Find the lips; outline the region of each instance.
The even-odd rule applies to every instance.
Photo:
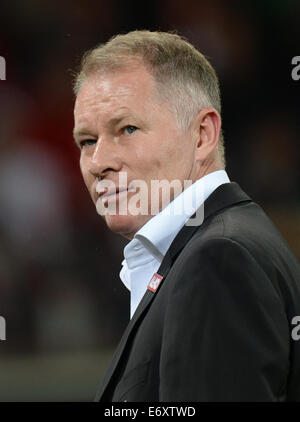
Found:
[[[102,198],[113,195],[116,195],[122,192],[127,191],[127,188],[115,188],[117,189],[109,190],[102,195]]]
[[[110,203],[114,203],[116,201],[125,199],[129,193],[136,192],[136,189],[132,187],[124,186],[116,187],[112,186],[108,187],[104,187],[99,184],[96,187],[95,200],[95,204],[100,204],[99,200],[105,206],[106,206]]]
[[[127,187],[119,187],[112,189],[113,188],[109,188],[105,187],[107,188],[102,188],[99,190],[97,190],[98,197],[101,197],[102,200],[113,195],[116,195],[122,192],[127,191]]]

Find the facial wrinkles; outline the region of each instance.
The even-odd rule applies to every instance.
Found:
[[[88,85],[82,87],[83,91],[78,94],[79,100],[77,104],[76,111],[80,124],[84,122],[86,126],[93,128],[96,132],[98,137],[102,130],[103,124],[111,117],[118,114],[122,108],[128,106],[134,113],[138,112],[145,116],[149,122],[154,118],[156,114],[162,112],[160,106],[157,101],[153,101],[153,92],[151,92],[151,84],[144,82],[142,87],[132,80],[127,84],[113,78],[108,80],[87,81]],[[145,151],[141,143],[141,150],[138,143],[134,152],[137,159],[145,159]],[[173,126],[173,122],[166,116],[167,124]],[[118,141],[118,137],[114,136],[113,140],[116,144]],[[162,126],[158,133],[163,133],[164,127]],[[161,167],[158,159],[157,164],[158,169]],[[141,91],[143,91],[143,96],[141,97]]]
[[[87,93],[83,99],[79,97],[75,109],[75,114],[78,119],[78,125],[91,126],[97,128],[97,134],[101,133],[102,128],[111,117],[118,117],[121,113],[123,114],[127,104],[130,108],[131,102],[137,108],[138,99],[134,92],[134,88],[126,86],[113,90],[112,89],[108,90],[108,86],[106,86],[103,92],[99,92],[99,87],[97,93],[94,92],[97,91],[94,86],[92,90],[89,86],[89,91],[93,91]],[[117,142],[117,137],[114,137],[114,141]],[[138,107],[141,112],[142,105]]]

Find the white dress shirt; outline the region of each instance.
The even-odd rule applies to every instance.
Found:
[[[136,309],[146,290],[150,280],[154,273],[156,273],[163,259],[173,240],[186,222],[212,193],[216,188],[222,184],[231,182],[225,170],[220,170],[208,174],[195,182],[184,190],[159,213],[151,218],[135,235],[133,239],[124,247],[124,259],[122,263],[123,266],[120,272],[120,277],[125,286],[130,290],[130,317],[132,317]],[[180,208],[181,212],[177,212]]]

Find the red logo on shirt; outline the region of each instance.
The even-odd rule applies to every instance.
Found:
[[[147,287],[150,290],[155,293],[159,285],[163,278],[164,277],[156,273],[154,273]]]

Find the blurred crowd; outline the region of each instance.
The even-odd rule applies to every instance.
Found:
[[[6,58],[6,81],[0,81],[0,314],[7,320],[7,341],[0,343],[0,353],[29,353],[56,352],[89,348],[113,348],[118,341],[129,319],[129,293],[118,278],[126,240],[109,232],[97,214],[81,178],[78,161],[79,151],[72,140],[73,116],[72,70],[76,69],[83,52],[115,34],[135,29],[176,30],[190,41],[208,57],[216,69],[221,83],[224,131],[228,174],[231,180],[236,182],[274,218],[296,255],[300,258],[300,196],[299,141],[300,83],[291,79],[291,59],[299,54],[300,24],[300,2],[294,1],[276,2],[272,1],[176,0],[147,1],[87,0],[21,0],[17,2],[2,0],[0,8],[0,55]]]

